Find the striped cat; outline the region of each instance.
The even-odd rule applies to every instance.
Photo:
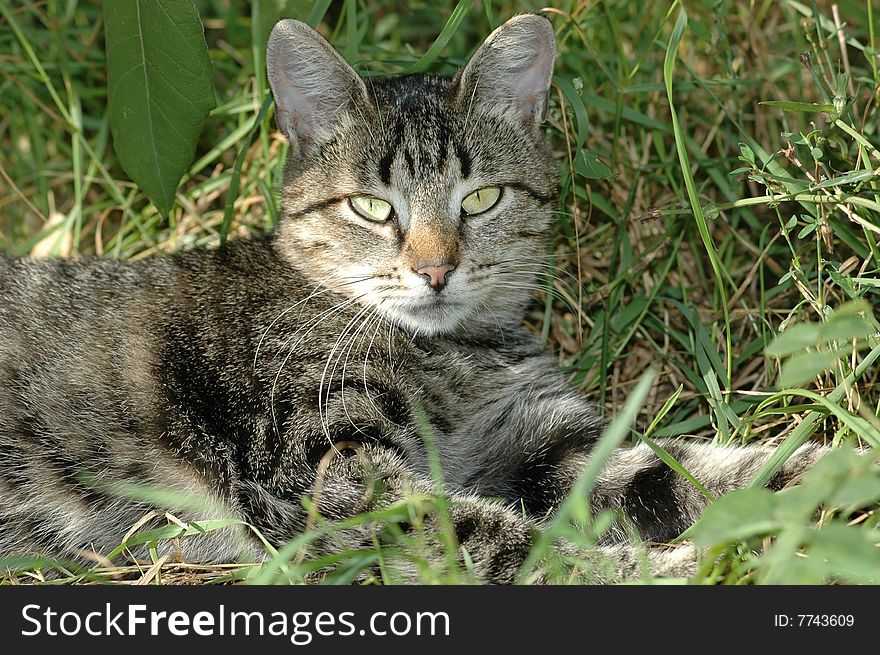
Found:
[[[150,509],[168,510],[185,520],[230,514],[250,523],[278,547],[311,524],[302,498],[313,497],[322,516],[332,520],[389,505],[408,492],[435,492],[424,436],[427,422],[449,496],[452,527],[479,580],[496,583],[513,582],[539,530],[570,491],[601,429],[597,416],[522,324],[525,307],[545,264],[542,255],[557,199],[557,169],[542,131],[555,55],[554,31],[540,15],[520,15],[499,26],[455,77],[416,75],[365,82],[317,32],[293,19],[278,22],[269,39],[267,60],[278,125],[290,143],[280,224],[273,235],[136,263],[107,260],[41,261],[0,257],[0,555],[39,553],[70,558],[91,550],[106,555]],[[668,542],[694,521],[706,504],[702,495],[643,446],[617,451],[605,468],[589,501],[594,511],[614,508],[624,517],[596,552],[616,559],[609,580],[638,575],[638,559],[624,542],[628,524],[649,542]],[[771,454],[766,448],[729,448],[672,440],[662,445],[715,495],[743,486]],[[184,557],[201,563],[264,555],[258,540],[222,530],[180,541]],[[648,549],[649,562],[657,574],[686,575],[693,569],[693,551]],[[157,487],[207,499],[207,507],[146,500],[124,490],[133,484]],[[355,528],[313,545],[315,551],[372,546],[369,532]],[[817,459],[820,449],[805,446],[771,483],[782,486]]]

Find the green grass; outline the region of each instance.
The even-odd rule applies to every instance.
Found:
[[[722,442],[783,444],[760,478],[763,482],[804,440],[878,445],[878,341],[869,333],[820,333],[850,301],[864,300],[868,322],[880,285],[880,63],[880,11],[868,0],[840,0],[838,25],[828,2],[696,0],[683,3],[561,2],[549,11],[558,35],[559,53],[547,130],[560,166],[562,196],[550,246],[557,268],[551,291],[537,299],[527,319],[575,382],[609,419],[621,412],[650,364],[658,371],[622,436],[632,439],[685,435]],[[370,2],[198,1],[215,70],[217,101],[170,216],[164,220],[123,173],[113,153],[107,116],[101,6],[96,0],[0,2],[0,249],[19,254],[72,256],[86,254],[136,259],[268,229],[278,220],[278,191],[286,145],[274,129],[263,70],[265,37],[278,15],[311,19],[364,75],[420,71],[452,72],[497,24],[516,12],[542,8],[526,2]],[[855,550],[870,561],[862,543],[877,543],[877,516],[834,495],[851,484],[873,489],[877,471],[852,468],[815,477],[810,498],[767,502],[770,514],[792,508],[795,523],[755,532],[697,532],[717,560],[707,561],[696,582],[859,580],[858,563],[844,571],[785,567],[799,549],[814,547],[830,559]],[[345,582],[374,560],[383,572],[394,553],[374,550],[317,561],[299,557],[307,536],[262,568],[197,572],[179,565],[136,569],[153,581],[250,579],[304,581],[329,574],[328,581]],[[383,517],[357,516],[355,523],[403,517],[415,526],[414,536],[396,534],[397,540],[419,539],[420,518],[438,500],[414,498]],[[816,338],[778,356],[765,351],[781,330],[809,324]],[[585,520],[582,507],[568,507],[566,516],[587,527],[573,537],[568,522],[559,532],[588,544],[605,519]],[[417,565],[427,582],[468,580],[468,571],[429,566],[425,559]],[[66,572],[61,580],[109,579],[132,572]],[[750,518],[718,502],[726,521],[745,526]],[[24,563],[12,579],[40,578],[41,567]],[[776,536],[779,549],[756,556],[768,536]],[[819,547],[803,538],[816,532],[829,536]]]

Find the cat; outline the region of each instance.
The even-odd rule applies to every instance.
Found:
[[[0,257],[0,556],[33,553],[73,559],[86,551],[108,554],[147,512],[167,510],[184,521],[231,514],[254,526],[273,546],[281,546],[313,524],[304,497],[329,521],[387,506],[412,492],[436,493],[426,432],[430,434],[449,499],[449,521],[477,579],[490,583],[514,583],[539,531],[571,490],[601,432],[601,421],[522,322],[544,262],[545,243],[558,197],[556,166],[543,132],[555,55],[555,34],[547,17],[523,13],[500,25],[454,77],[421,74],[363,80],[317,31],[296,20],[280,20],[268,40],[267,62],[278,126],[289,141],[280,223],[270,235],[133,263],[98,259],[42,261]],[[624,517],[595,550],[614,558],[615,569],[596,578],[609,581],[639,576],[640,558],[626,543],[628,525],[647,541],[667,543],[698,518],[707,500],[643,444],[614,452],[588,500],[594,513],[611,508]],[[682,440],[660,440],[664,448],[716,496],[743,486],[773,452],[763,447],[730,448]],[[215,562],[266,557],[259,540],[227,529],[180,540],[181,555],[194,562]],[[684,545],[675,549],[647,548],[647,560],[657,575],[690,575],[695,552]],[[809,444],[798,451],[770,483],[785,486],[822,455],[823,448]],[[310,545],[315,553],[373,545],[369,533],[356,527]],[[138,498],[126,485],[166,489],[208,499],[204,508]]]

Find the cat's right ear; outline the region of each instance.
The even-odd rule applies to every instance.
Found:
[[[309,26],[297,20],[288,19],[277,22],[270,35],[267,48],[267,62],[268,76],[275,102],[276,120],[279,128],[287,137],[293,147],[302,155],[332,135],[335,121],[356,103],[368,102],[367,91],[363,81],[352,68],[321,35]]]

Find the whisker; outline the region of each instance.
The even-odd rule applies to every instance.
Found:
[[[311,293],[306,297],[287,308],[278,314],[264,331],[261,335],[255,353],[252,368],[255,372],[259,353],[265,338],[277,322],[287,314],[298,306],[305,303],[314,298],[324,294],[332,292],[344,286],[371,279],[367,277],[352,282],[348,282],[334,287],[324,288],[326,280],[318,283]]]
[[[362,346],[368,332],[367,326],[372,325],[374,319],[378,316],[381,321],[381,316],[376,308],[370,308],[371,310],[362,322],[349,341],[349,346],[347,351],[344,356],[341,375],[340,397],[343,410],[350,425],[360,434],[364,434],[364,431],[354,423],[347,409],[345,402],[345,378],[348,360],[352,352],[355,343],[359,334],[362,334],[360,345]],[[365,384],[364,396],[377,411],[381,412],[372,399]],[[333,375],[333,371],[331,371],[331,380]]]
[[[337,337],[329,353],[319,382],[318,397],[318,401],[319,421],[326,437],[331,445],[335,442],[330,434],[329,424],[326,419],[324,410],[329,402],[330,392],[332,385],[333,372],[331,372],[328,380],[327,374],[333,361],[333,357],[342,341],[361,316],[369,312],[372,309],[368,306],[362,308],[352,317],[348,321],[343,329]],[[327,380],[327,391],[322,403],[322,392],[325,380]],[[333,370],[335,373],[335,365]]]
[[[306,329],[306,331],[289,350],[279,367],[274,378],[270,393],[270,407],[274,426],[277,434],[278,429],[274,398],[279,378],[287,363],[299,344],[308,336],[313,329],[328,319],[342,311],[367,295],[366,293],[352,298],[346,299],[315,317],[314,317],[304,326],[295,332],[294,336],[304,329]],[[285,344],[289,343],[290,339],[288,339]]]
[[[511,282],[498,282],[497,287],[530,291],[535,291],[547,293],[561,302],[574,312],[577,313],[577,304],[571,299],[554,289],[544,288],[534,285],[510,283]]]
[[[492,317],[496,325],[502,341],[502,345],[506,345],[506,341],[503,330],[499,321],[497,317],[486,302],[485,300],[481,300],[480,303]]]
[[[491,278],[494,284],[512,277],[514,278],[521,277],[525,281],[531,281],[540,276],[541,270],[518,268],[520,269],[505,269],[487,274],[481,277],[472,277],[471,282],[475,284]],[[541,289],[552,289],[554,284],[558,284],[562,290],[573,297],[578,295],[572,287],[565,281],[559,278],[550,278],[553,284],[549,284]]]
[[[582,283],[573,273],[562,267],[549,262],[545,256],[526,256],[515,259],[501,260],[496,262],[481,265],[482,268],[493,268],[497,266],[502,266],[510,264],[517,265],[527,262],[534,264],[536,263],[546,269],[551,271],[565,274],[579,285]]]
[[[378,318],[375,330],[364,355],[363,374],[363,381],[365,394],[370,401],[377,410],[379,409],[375,404],[368,392],[367,376],[368,374],[367,369],[367,365],[370,353],[373,347],[374,342],[382,326],[383,318],[381,314],[377,311],[376,313]]]

